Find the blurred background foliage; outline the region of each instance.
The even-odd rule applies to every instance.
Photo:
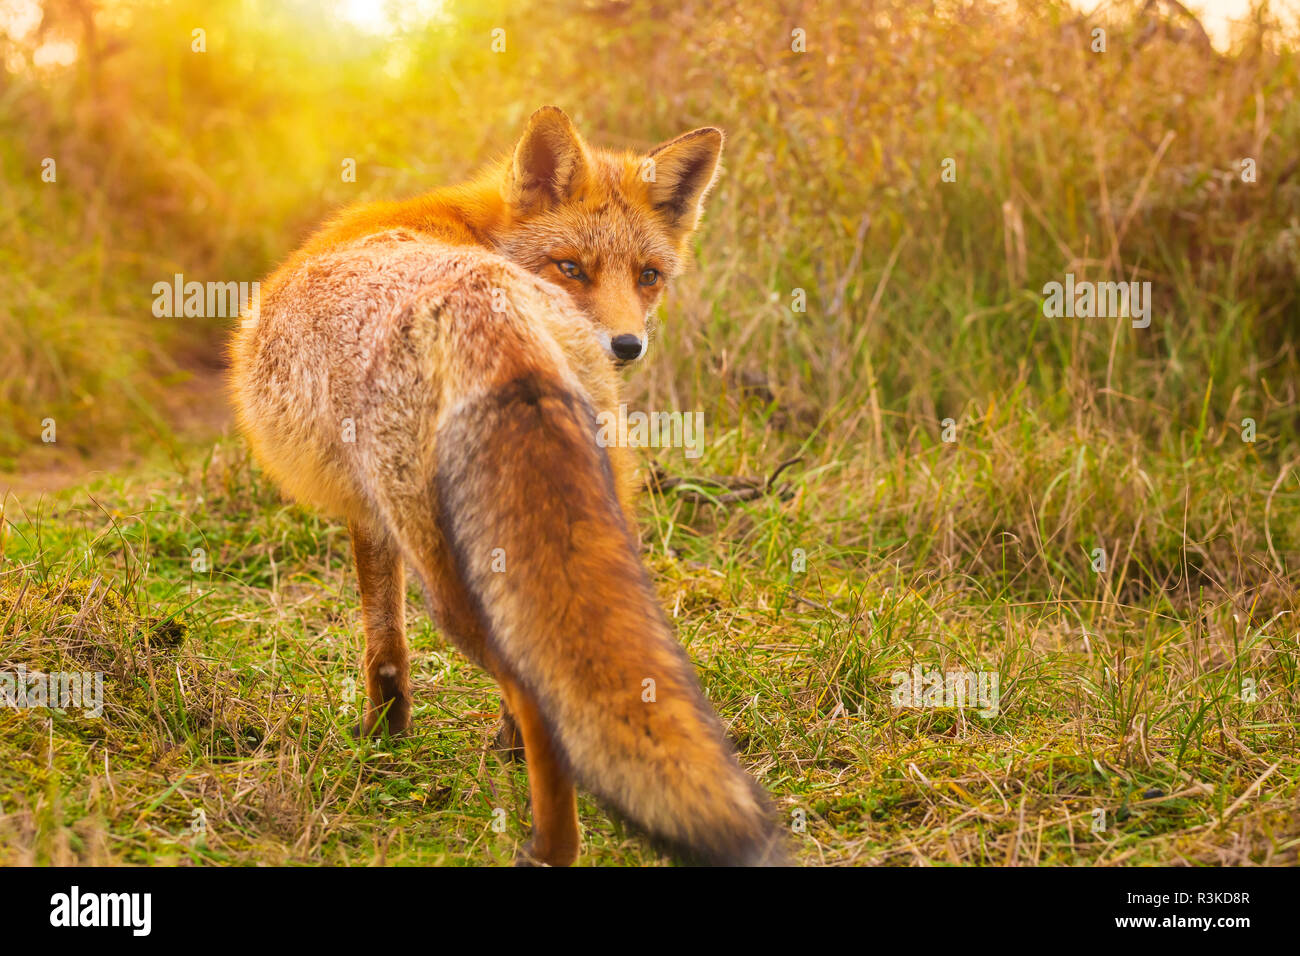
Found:
[[[395,2],[4,0],[0,7],[0,463],[19,468],[40,445],[41,419],[57,419],[61,455],[125,452],[173,442],[177,427],[219,415],[224,320],[154,318],[151,286],[180,272],[193,281],[259,280],[331,210],[350,201],[408,195],[457,180],[511,145],[528,113],[546,102],[566,108],[593,142],[641,149],[698,124],[727,129],[727,169],[699,236],[701,267],[672,290],[654,352],[629,383],[632,400],[707,410],[718,429],[748,421],[771,442],[820,447],[830,460],[933,445],[941,418],[974,423],[1007,406],[1037,430],[1070,430],[1091,416],[1111,433],[1160,447],[1234,439],[1245,415],[1262,423],[1254,453],[1274,460],[1296,449],[1300,250],[1300,74],[1294,37],[1263,7],[1217,50],[1175,3],[1113,3],[1086,17],[1065,3],[757,0],[738,5],[703,2]],[[1143,331],[1109,319],[1044,319],[1041,287],[1070,271],[1080,279],[1152,281],[1153,324]],[[1256,160],[1258,182],[1241,181],[1242,157]],[[43,158],[57,161],[57,183],[41,182]],[[1107,29],[1107,52],[1093,53],[1091,30]],[[940,181],[944,159],[955,159],[956,183]],[[790,310],[796,288],[806,290],[807,313]],[[792,52],[793,30],[806,30],[806,52]],[[345,158],[357,161],[355,184],[340,175]]]

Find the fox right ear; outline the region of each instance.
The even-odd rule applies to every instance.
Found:
[[[717,179],[725,134],[717,128],[707,127],[691,131],[655,148],[647,155],[654,165],[655,174],[649,188],[651,201],[666,218],[672,228],[682,233],[689,233],[695,229],[701,216],[703,201]]]
[[[524,133],[514,150],[511,165],[510,204],[524,213],[536,212],[568,198],[587,165],[585,145],[567,115],[557,107],[547,106],[538,110],[530,117]]]

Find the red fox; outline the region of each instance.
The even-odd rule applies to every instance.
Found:
[[[241,429],[267,472],[293,497],[345,518],[353,541],[366,642],[363,669],[368,701],[362,732],[407,730],[412,707],[404,617],[404,565],[414,567],[445,636],[496,679],[502,692],[503,746],[522,746],[530,781],[533,833],[520,861],[569,866],[579,851],[575,784],[580,784],[685,860],[716,864],[782,863],[783,843],[765,794],[739,765],[662,610],[639,556],[632,511],[632,469],[626,449],[598,445],[595,415],[618,408],[617,366],[644,355],[650,317],[667,283],[680,272],[706,196],[718,173],[724,134],[710,127],[691,131],[641,156],[592,148],[558,108],[533,113],[511,155],[470,182],[402,202],[371,203],[347,210],[315,234],[262,285],[261,298],[232,340],[231,387]]]

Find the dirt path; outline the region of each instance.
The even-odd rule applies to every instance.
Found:
[[[146,440],[146,447],[130,450],[110,449],[88,457],[44,446],[19,459],[17,468],[0,473],[0,503],[12,496],[23,502],[37,500],[42,496],[89,483],[101,476],[129,471],[157,453],[159,446],[156,441]],[[233,414],[226,399],[221,369],[202,367],[193,369],[192,377],[176,387],[162,412],[172,431],[166,442],[175,449],[217,438],[233,429]]]

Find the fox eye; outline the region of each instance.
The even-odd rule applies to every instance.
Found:
[[[655,268],[646,268],[641,273],[639,279],[640,286],[652,286],[656,284],[660,277],[660,273]]]
[[[576,263],[570,260],[564,260],[555,262],[557,267],[565,277],[580,280],[586,278],[580,266]]]

